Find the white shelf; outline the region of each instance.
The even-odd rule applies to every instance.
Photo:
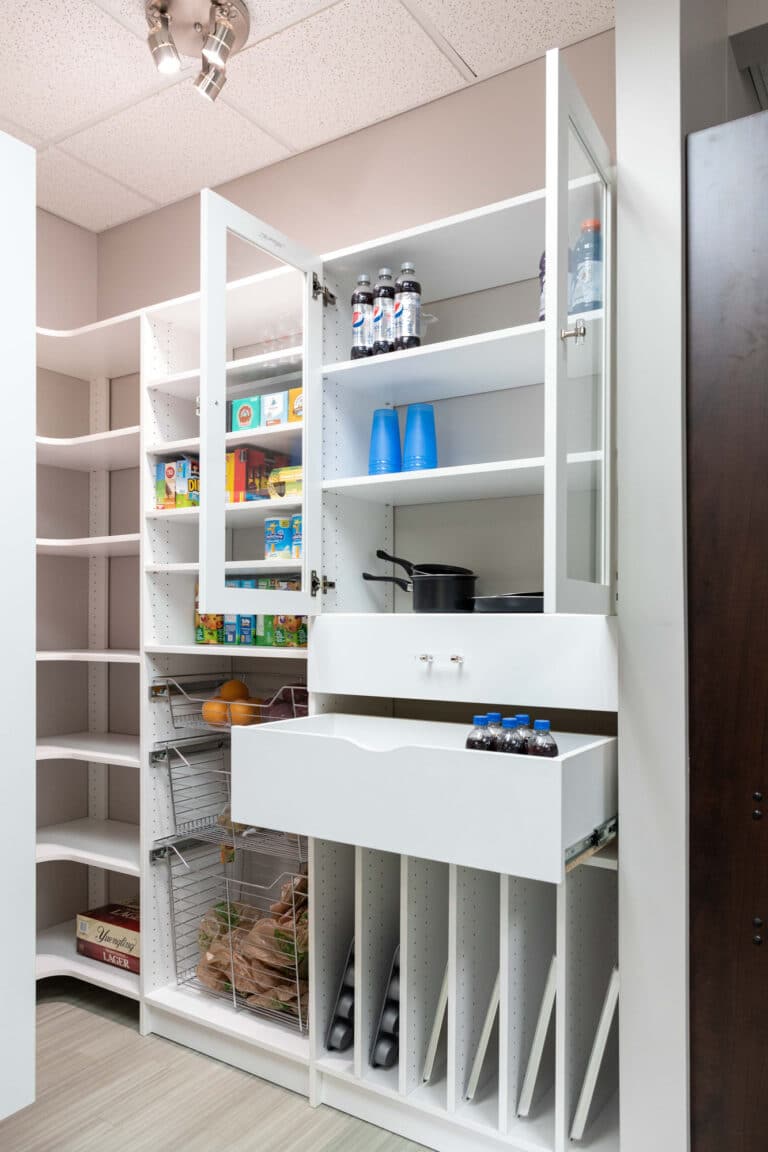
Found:
[[[76,934],[74,919],[40,931],[37,936],[36,979],[58,976],[72,977],[135,1000],[139,999],[139,976],[79,954],[76,949]]]
[[[133,876],[140,876],[139,827],[135,825],[112,820],[100,820],[89,817],[56,825],[38,828],[36,857],[37,863],[65,860]]]
[[[59,650],[37,651],[36,656],[37,662],[51,662],[55,661],[68,662],[113,663],[139,663],[141,658],[138,651],[110,649],[104,650],[79,649]]]
[[[261,524],[267,517],[279,515],[284,511],[292,512],[302,508],[302,498],[283,497],[264,500],[236,503],[229,503],[225,505],[227,527],[235,528]],[[151,509],[145,515],[149,519],[198,523],[199,517],[199,507],[163,509]]]
[[[139,554],[140,534],[126,534],[113,536],[67,539],[38,538],[36,542],[38,555],[58,555],[76,557],[119,557]]]
[[[227,449],[242,445],[246,445],[289,454],[301,448],[303,422],[298,422],[268,427],[261,427],[242,432],[231,432],[226,434],[225,441]],[[157,456],[174,456],[179,454],[200,452],[200,441],[199,436],[180,440],[154,444],[146,449],[148,455]]]
[[[618,842],[615,838],[607,844],[600,851],[589,857],[584,862],[584,866],[612,871],[618,871]]]
[[[37,329],[37,366],[83,380],[91,380],[101,377],[114,378],[138,372],[140,360],[140,311],[135,311],[72,330]]]
[[[284,648],[244,645],[163,644],[147,644],[144,651],[149,654],[173,654],[211,656],[222,655],[230,657],[237,657],[286,659],[307,660],[308,648]]]
[[[61,759],[68,759],[136,768],[140,767],[140,745],[138,736],[110,733],[77,732],[38,738],[36,746],[36,760]]]
[[[323,377],[326,383],[369,391],[382,388],[391,404],[413,403],[541,384],[544,378],[544,323],[535,323],[455,340],[425,345],[418,348],[324,366]]]
[[[301,373],[303,350],[301,346],[293,347],[229,361],[226,365],[227,387],[230,396],[252,384],[262,386],[272,380],[278,381],[287,376]],[[148,381],[147,388],[180,398],[194,400],[200,393],[200,369],[196,368]]]
[[[360,270],[366,268],[373,274],[378,267],[398,268],[405,258],[414,262],[425,301],[436,301],[536,277],[541,254],[545,246],[545,192],[540,190],[378,239],[366,246],[346,248],[323,256],[324,274],[340,286],[351,287]]]
[[[302,568],[302,560],[262,560],[229,561],[225,563],[225,571],[230,574],[241,573],[277,573],[300,572]],[[164,564],[148,564],[145,569],[148,573],[165,574],[176,574],[197,573],[200,565],[196,562],[181,562]]]
[[[373,504],[403,506],[535,495],[544,492],[544,457],[494,462],[372,476],[365,476],[323,481],[323,492],[349,496]],[[590,490],[596,487],[602,454],[598,452],[569,454],[569,487],[573,490]]]
[[[173,985],[148,994],[145,999],[149,1006],[163,1010],[186,1020],[211,1028],[224,1035],[250,1043],[262,1049],[303,1064],[309,1064],[309,1039],[277,1024],[272,1023],[246,1010],[235,1012],[230,1002],[207,995],[191,987]]]
[[[36,436],[38,464],[80,471],[115,470],[139,466],[140,427],[134,426],[107,432],[64,439]]]

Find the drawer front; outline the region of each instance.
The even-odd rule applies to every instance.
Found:
[[[585,738],[585,751],[551,761],[435,747],[370,748],[351,739],[302,731],[302,721],[232,730],[232,812],[234,820],[340,842],[557,883],[563,879],[565,850],[616,813],[616,741]]]
[[[310,689],[316,692],[431,700],[520,704],[553,708],[611,711],[618,709],[616,618],[584,615],[443,615],[407,614],[353,615],[328,613],[313,621],[308,669]]]

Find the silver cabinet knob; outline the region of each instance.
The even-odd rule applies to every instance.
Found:
[[[450,662],[456,665],[462,665],[464,662],[464,657],[458,654],[454,654],[450,656]]]
[[[418,656],[418,660],[423,663],[428,664],[432,664],[434,661],[434,655],[426,653]]]

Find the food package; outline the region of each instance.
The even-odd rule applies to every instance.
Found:
[[[303,387],[299,387],[288,390],[288,422],[300,422],[303,418]]]
[[[271,498],[290,496],[301,496],[303,489],[303,467],[298,465],[287,467],[277,468],[270,472],[268,480],[268,493]]]
[[[199,614],[199,585],[196,581],[195,588],[195,606],[194,610],[195,640],[196,644],[212,645],[224,643],[224,616],[219,614]]]
[[[135,973],[140,972],[140,915],[138,902],[127,902],[110,904],[76,915],[76,948],[78,953],[98,961]]]
[[[257,428],[261,425],[261,397],[257,395],[232,401],[230,411],[230,431],[244,431]]]
[[[265,427],[288,423],[288,391],[275,392],[277,393],[266,394],[261,397],[261,425]]]
[[[199,458],[191,456],[185,456],[176,461],[176,494],[175,507],[198,507],[200,502],[200,475]]]
[[[155,464],[155,473],[156,509],[161,510],[168,510],[176,507],[176,475],[177,465],[175,461],[169,462],[160,461]]]
[[[266,519],[264,527],[265,539],[265,558],[269,560],[287,560],[291,558],[292,547],[291,528],[291,519],[288,515],[283,517],[271,517]]]

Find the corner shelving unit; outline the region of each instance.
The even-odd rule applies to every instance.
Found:
[[[138,615],[138,560],[141,550],[138,499],[134,496],[139,465],[138,384],[125,379],[139,370],[139,312],[65,333],[38,329],[38,413],[43,426],[36,437],[38,472],[38,735],[36,753],[38,765],[38,906],[37,979],[65,974],[138,1000],[141,977],[77,954],[75,915],[113,899],[124,900],[137,893],[141,871],[139,816],[140,753],[138,688],[141,656],[138,629],[129,622]]]

